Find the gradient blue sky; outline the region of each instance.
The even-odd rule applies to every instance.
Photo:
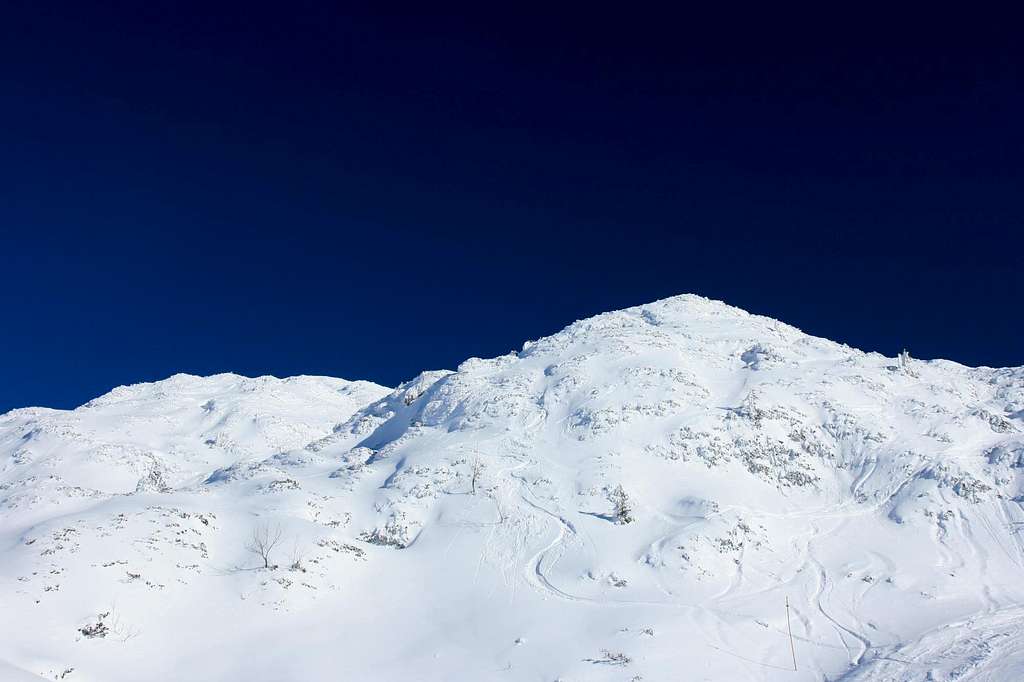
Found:
[[[27,405],[72,407],[117,385],[162,378],[173,373],[324,374],[396,384],[423,369],[455,366],[465,357],[498,355],[582,317],[687,291],[710,296],[868,350],[991,365],[1024,365],[1021,339],[1024,101],[1021,51],[1008,23],[1003,34],[918,30],[871,37],[841,17],[805,17],[783,33],[764,16],[738,22],[692,15],[512,14],[378,14],[313,3],[195,5],[160,3],[5,3],[0,23],[0,248],[0,411]]]

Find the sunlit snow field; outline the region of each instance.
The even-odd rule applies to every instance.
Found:
[[[967,368],[952,362],[883,357],[807,335],[788,325],[694,296],[681,296],[579,322],[504,357],[466,360],[456,371],[428,371],[395,389],[323,377],[175,376],[160,382],[119,388],[71,412],[29,407],[0,416],[0,680],[94,680],[998,680],[1024,679],[1024,512],[1021,508],[1024,455],[1024,369]],[[609,499],[618,485],[628,496],[628,524]],[[251,550],[254,535],[277,541],[264,560]]]

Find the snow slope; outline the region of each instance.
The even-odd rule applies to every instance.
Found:
[[[695,296],[680,296],[585,320],[501,358],[467,360],[455,371],[426,372],[395,389],[325,378],[175,377],[153,384],[120,388],[71,412],[30,408],[0,416],[0,610],[13,616],[0,620],[0,678],[86,680],[690,680],[1000,680],[1024,678],[1024,509],[1024,369],[968,368],[951,362],[892,359],[806,335],[791,326]],[[281,532],[268,569],[245,547],[254,531]],[[617,523],[608,494],[621,485],[632,502],[632,523]],[[794,648],[787,634],[788,597]]]

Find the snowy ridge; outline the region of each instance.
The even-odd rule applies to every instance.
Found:
[[[71,412],[27,408],[0,416],[0,608],[19,617],[0,625],[0,669],[73,680],[184,679],[564,680],[1011,679],[1024,673],[1024,582],[1024,489],[1024,368],[994,369],[865,353],[714,301],[687,295],[589,318],[501,358],[468,360],[454,371],[428,371],[394,389],[321,377],[186,377],[117,389]],[[266,562],[246,548],[255,532],[281,536]],[[794,672],[784,604],[788,597],[798,672]]]

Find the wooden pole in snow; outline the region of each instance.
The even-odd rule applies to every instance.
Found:
[[[791,648],[793,667],[794,671],[797,671],[797,665],[795,653],[795,648],[793,640],[790,617],[790,608],[788,596],[786,596],[786,604],[787,626]]]

